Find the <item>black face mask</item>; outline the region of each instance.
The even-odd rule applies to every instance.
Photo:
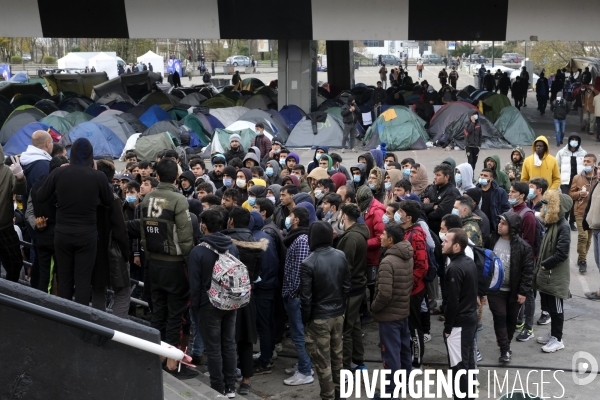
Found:
[[[115,194],[119,194],[121,190],[121,188],[119,184],[113,184],[113,190]]]

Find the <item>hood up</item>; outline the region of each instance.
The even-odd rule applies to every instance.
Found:
[[[286,158],[286,164],[288,159],[293,158],[296,162],[296,164],[298,164],[300,163],[300,159],[298,155],[294,152],[290,152],[288,156]]]
[[[373,155],[369,152],[359,155],[357,160],[360,164],[360,158],[365,158],[366,162],[366,166],[365,170],[370,172],[375,165],[375,161]]]
[[[380,168],[384,168],[384,160],[383,153],[381,150],[375,149],[371,149],[370,152],[372,155],[374,159],[375,163],[376,166]]]
[[[258,211],[254,210],[250,212],[250,220],[248,228],[251,231],[258,231],[262,229],[264,225],[264,221],[261,215]]]
[[[314,222],[318,221],[316,215],[315,209],[313,205],[309,202],[303,201],[299,203],[297,203],[297,207],[302,207],[307,209],[309,213],[309,225],[314,223]]]
[[[545,143],[546,147],[546,150],[543,157],[544,159],[549,153],[549,146],[547,138],[544,136],[538,136],[534,141],[532,144],[532,154],[535,154],[535,145],[537,141],[541,141]]]
[[[271,190],[275,198],[275,205],[278,205],[280,202],[280,191],[282,186],[277,184],[273,184],[273,185],[268,186],[267,190]]]
[[[417,194],[421,194],[428,185],[429,185],[427,172],[425,166],[421,165],[417,170],[417,174],[415,178],[411,175],[409,179],[412,185],[412,192]]]
[[[267,167],[270,166],[273,168],[273,176],[279,176],[280,172],[281,172],[281,168],[278,162],[274,160],[271,160],[267,162]]]
[[[509,227],[509,234],[512,239],[518,237],[521,230],[522,220],[520,216],[514,212],[510,211],[504,213],[499,216],[500,219],[504,219],[507,223]]]
[[[471,165],[467,163],[462,163],[464,164],[460,164],[455,168],[460,171],[461,177],[461,188],[463,192],[473,187],[474,187],[473,182],[473,170]]]
[[[205,235],[201,238],[200,242],[205,242],[209,244],[219,252],[223,253],[228,250],[232,243],[231,238],[219,232],[209,235]]]
[[[391,191],[395,187],[396,183],[402,179],[403,179],[403,175],[402,171],[395,169],[391,169],[386,171],[386,176],[387,174],[390,178],[391,184]]]
[[[70,159],[70,165],[76,165],[85,166],[93,168],[94,163],[93,156],[93,147],[89,140],[84,138],[78,138],[73,144],[71,148]]]
[[[310,251],[313,251],[321,247],[328,247],[332,246],[333,242],[333,229],[330,223],[323,221],[318,221],[311,224],[309,230],[308,238]]]
[[[331,179],[334,183],[336,187],[336,191],[339,187],[346,185],[347,183],[347,179],[345,174],[340,172],[337,172],[331,176]]]
[[[316,159],[317,152],[319,149],[323,150],[327,155],[329,152],[329,147],[327,146],[319,146],[317,147],[316,148],[313,156],[313,160],[318,166],[319,160]]]

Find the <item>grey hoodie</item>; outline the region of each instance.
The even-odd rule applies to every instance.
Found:
[[[282,183],[282,179],[280,176],[281,169],[280,165],[277,161],[273,160],[269,160],[271,161],[268,161],[266,167],[273,167],[273,174],[270,178],[266,173],[266,168],[265,169],[265,178],[267,185],[275,185],[273,184],[279,185]]]

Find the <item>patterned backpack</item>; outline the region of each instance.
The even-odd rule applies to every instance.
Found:
[[[214,265],[212,275],[211,286],[207,293],[210,301],[213,306],[221,310],[235,310],[244,307],[250,302],[251,288],[251,283],[246,266],[239,260],[233,256],[228,251],[220,253],[207,243],[203,241],[200,245],[209,249],[218,255],[218,258]]]

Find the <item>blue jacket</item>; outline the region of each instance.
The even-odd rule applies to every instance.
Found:
[[[498,221],[498,217],[502,214],[511,210],[511,208],[508,202],[508,196],[506,191],[498,185],[498,184],[494,179],[491,183],[491,191],[492,191],[490,199],[491,201],[489,218],[491,227],[491,232],[495,232],[497,229]],[[477,187],[481,188],[481,184],[476,184]]]
[[[22,165],[23,171],[27,181],[27,191],[24,200],[23,204],[27,204],[28,195],[31,189],[40,176],[49,174],[49,167],[50,161],[46,160],[37,160],[33,162],[25,165]]]
[[[268,239],[268,244],[267,248],[262,254],[262,263],[260,275],[260,282],[255,283],[255,289],[264,290],[276,289],[279,285],[278,278],[278,269],[280,262],[274,239],[268,234],[263,231],[264,221],[258,211],[253,211],[250,213],[251,217],[249,228],[254,238],[258,241],[262,239]]]

